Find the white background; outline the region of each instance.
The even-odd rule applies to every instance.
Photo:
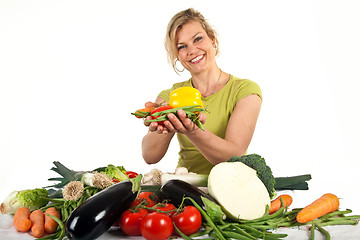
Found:
[[[276,177],[311,173],[310,190],[295,194],[303,199],[301,204],[294,199],[294,204],[301,205],[312,201],[324,193],[331,192],[341,197],[341,208],[350,208],[359,213],[360,209],[356,198],[359,194],[359,153],[360,122],[358,101],[360,54],[360,8],[357,0],[325,1],[199,1],[149,1],[145,0],[123,1],[40,1],[0,0],[0,9],[0,202],[12,191],[49,185],[48,178],[58,176],[50,170],[53,161],[59,161],[73,170],[89,170],[109,164],[122,165],[128,170],[145,173],[156,167],[164,171],[173,171],[176,165],[178,146],[175,138],[164,159],[157,165],[148,166],[143,161],[141,151],[141,140],[147,130],[140,120],[129,114],[142,106],[147,101],[153,101],[162,89],[171,87],[173,83],[188,79],[188,74],[177,75],[167,62],[163,42],[168,21],[177,12],[190,7],[200,10],[219,33],[221,53],[218,58],[218,63],[222,70],[242,78],[248,78],[258,83],[262,89],[264,101],[254,136],[248,152],[263,155]]]

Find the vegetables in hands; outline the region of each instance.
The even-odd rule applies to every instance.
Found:
[[[312,203],[304,208],[297,214],[296,219],[299,223],[306,223],[324,215],[335,211],[339,208],[339,200],[337,196],[331,193],[328,193],[323,195]]]
[[[35,210],[41,207],[42,207],[48,203],[48,201],[40,197],[47,197],[48,193],[46,189],[42,188],[37,188],[35,189],[30,189],[18,191],[13,191],[1,204],[0,209],[2,214],[13,214],[21,207],[27,207],[31,211]]]
[[[195,105],[199,105],[203,109],[204,105],[201,99],[201,95],[200,91],[195,88],[191,87],[180,87],[180,88],[173,90],[170,94],[169,106],[173,108],[177,108],[181,107]]]
[[[267,190],[264,184],[258,177],[255,170],[240,162],[223,162],[214,166],[210,172],[208,179],[208,190],[210,195],[215,198],[222,207],[227,216],[235,220],[241,219],[250,220],[258,218],[264,215],[267,205],[270,205],[270,198]]]
[[[198,120],[200,112],[205,112],[204,105],[201,99],[201,94],[196,88],[190,87],[182,87],[175,90],[170,93],[170,99],[168,105],[161,105],[156,108],[146,108],[140,109],[131,114],[138,118],[145,118],[151,116],[153,120],[147,120],[147,122],[157,122],[162,126],[164,121],[168,120],[167,114],[172,113],[176,115],[178,110],[182,109],[190,120],[196,124],[201,130],[204,130],[202,123]],[[145,105],[150,105],[149,103]]]

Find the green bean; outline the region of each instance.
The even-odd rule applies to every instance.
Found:
[[[315,223],[313,220],[312,223],[310,231],[310,239],[308,240],[314,240],[315,238]]]
[[[324,219],[326,218],[340,215],[347,214],[352,212],[352,210],[348,209],[347,210],[341,211],[337,210],[339,211],[335,211],[331,213],[326,214],[318,218],[320,219]]]
[[[155,119],[148,120],[145,122],[156,122],[168,120],[168,119],[167,115],[163,115],[165,116],[161,116]]]
[[[330,217],[325,219],[330,221],[333,220],[341,220],[339,219],[344,220],[352,219],[350,220],[360,219],[360,215],[350,215],[350,216],[334,217]]]
[[[212,230],[201,230],[203,231],[199,231],[195,233],[190,235],[189,237],[193,237],[192,238],[201,236],[209,234],[211,231]]]
[[[258,237],[262,237],[264,236],[263,232],[261,232],[255,228],[249,225],[246,225],[244,224],[240,226],[242,229],[246,230],[254,236],[260,238]]]
[[[339,220],[328,221],[318,222],[316,223],[320,226],[340,225],[354,225],[358,224],[358,220],[344,219],[345,220],[337,219]]]
[[[50,235],[39,238],[36,239],[38,240],[44,240],[53,239],[57,239],[60,235],[60,231],[58,231]]]
[[[61,217],[62,217],[61,219],[64,223],[67,219],[67,212],[65,208],[63,207],[59,209],[61,209]]]
[[[39,197],[50,202],[57,203],[64,203],[66,200],[62,198],[53,198],[43,197],[41,196]]]
[[[62,239],[65,235],[65,226],[63,222],[58,218],[52,215],[48,214],[45,214],[50,217],[55,221],[57,222],[60,228],[60,236],[58,236],[58,239]]]
[[[44,206],[40,208],[43,212],[44,211],[49,208],[52,207],[62,206],[64,204],[59,202],[57,203],[51,204]]]
[[[208,223],[213,229],[215,233],[218,238],[216,239],[220,239],[225,240],[225,238],[221,232],[208,215],[192,198],[188,197],[184,198],[187,199],[189,199],[193,204],[200,212]]]
[[[152,114],[152,116],[159,116],[165,114],[171,113],[175,113],[179,110],[181,110],[179,109],[186,111],[184,110],[192,111],[196,111],[198,112],[206,110],[202,108],[201,107],[200,109],[201,105],[193,105],[191,106],[187,106],[175,108],[169,109],[162,111],[157,112]]]
[[[201,122],[197,119],[195,122],[195,123],[203,132],[205,130]]]
[[[250,238],[239,233],[230,231],[222,231],[222,232],[225,236],[233,239],[246,240],[250,240],[253,238]]]
[[[281,207],[278,211],[270,215],[265,215],[262,217],[252,220],[242,220],[239,222],[244,223],[255,223],[267,221],[269,220],[280,216],[283,215],[284,207]]]
[[[173,225],[176,231],[183,239],[188,240],[194,240],[192,238],[188,236],[183,233],[177,228],[175,223],[173,221]]]
[[[315,224],[315,225],[322,234],[325,235],[326,239],[326,240],[330,240],[331,238],[331,237],[328,231],[327,231],[319,225],[316,223]]]
[[[236,232],[245,236],[246,236],[251,239],[255,239],[256,240],[257,238],[251,235],[239,227],[235,225],[232,226],[235,228]]]

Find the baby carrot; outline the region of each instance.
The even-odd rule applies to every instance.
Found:
[[[59,213],[54,207],[49,207],[45,212],[45,232],[48,233],[54,233],[56,230],[58,226],[58,223],[53,219],[46,214],[48,214],[58,218],[60,218],[60,214]]]
[[[333,212],[337,210],[339,206],[339,200],[337,196],[333,194],[329,193],[326,193],[312,203],[301,210],[299,212],[297,215],[296,220],[300,223],[306,223],[318,218],[328,213],[329,213]]]
[[[13,219],[13,223],[16,229],[21,232],[26,232],[29,230],[30,230],[32,224],[29,218],[30,214],[30,210],[26,207],[20,207],[15,213]]]
[[[271,214],[277,211],[281,208],[281,198],[283,201],[284,207],[289,207],[292,203],[293,200],[291,196],[287,194],[285,194],[278,196],[276,199],[272,200],[270,205],[269,214]]]
[[[30,215],[30,220],[32,224],[31,230],[32,234],[35,238],[39,238],[43,236],[44,234],[44,214],[42,210],[38,209],[39,210],[34,210]]]

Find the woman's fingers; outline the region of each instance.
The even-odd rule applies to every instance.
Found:
[[[159,106],[159,104],[151,102],[152,101],[149,101],[145,103],[145,107],[148,108],[155,108]]]
[[[203,125],[206,121],[206,114],[202,113],[201,112],[199,116],[199,120]]]

